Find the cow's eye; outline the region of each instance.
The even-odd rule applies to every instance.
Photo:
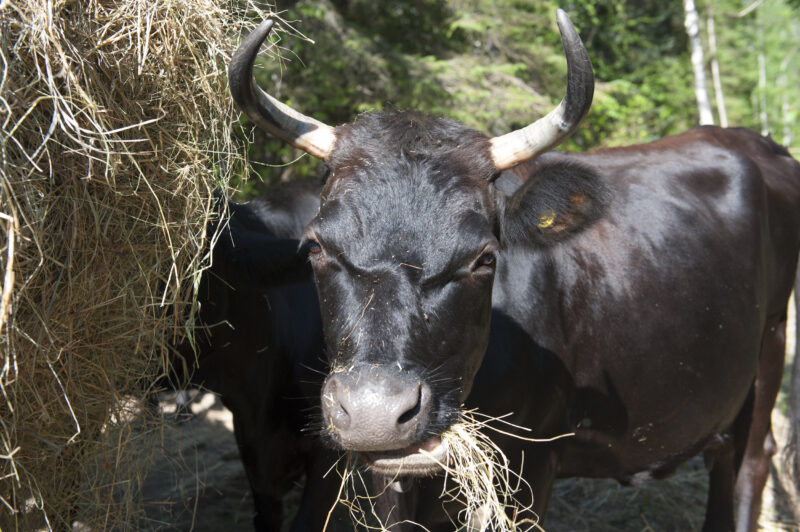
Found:
[[[318,242],[311,240],[309,240],[307,244],[307,249],[310,255],[311,254],[318,254],[322,252],[322,248],[320,244]]]
[[[496,257],[494,253],[488,252],[481,255],[475,263],[473,270],[476,271],[483,269],[494,269],[496,261]]]

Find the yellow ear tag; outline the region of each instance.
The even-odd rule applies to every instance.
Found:
[[[553,210],[549,210],[547,213],[540,215],[539,220],[537,224],[539,228],[547,228],[553,225],[555,218],[555,213]]]

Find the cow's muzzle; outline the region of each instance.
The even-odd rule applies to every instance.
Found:
[[[431,410],[431,387],[417,377],[395,367],[391,369],[369,366],[362,369],[334,373],[327,378],[322,390],[322,405],[324,420],[335,443],[344,450],[364,452],[399,451],[422,442],[425,429]]]

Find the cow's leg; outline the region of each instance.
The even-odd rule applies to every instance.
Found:
[[[707,463],[710,463],[709,486],[706,514],[702,532],[731,532],[734,528],[734,507],[733,502],[736,471],[736,461],[734,439],[728,439],[715,449],[706,452],[705,456]]]
[[[549,505],[558,468],[559,453],[552,444],[534,443],[534,453],[526,452],[525,457],[525,469],[522,477],[531,485],[534,497],[533,509],[540,519],[544,518]],[[546,445],[546,448],[536,449],[537,446],[542,447]],[[528,504],[528,500],[521,503]]]
[[[368,474],[371,478],[371,488],[370,492],[374,498],[374,513],[384,528],[392,532],[404,532],[419,529],[416,525],[410,524],[416,519],[416,505],[418,491],[415,487],[415,479],[405,479],[395,480],[378,475]]]
[[[264,489],[265,479],[262,475],[261,466],[262,460],[261,453],[270,451],[274,453],[275,449],[265,449],[258,445],[256,421],[249,416],[237,415],[237,411],[233,409],[234,431],[241,460],[249,482],[254,500],[255,515],[253,519],[254,527],[257,532],[279,531],[282,519],[282,505],[281,498],[272,496]],[[282,457],[276,456],[276,465]]]
[[[291,532],[331,532],[346,531],[351,532],[354,528],[347,510],[344,505],[337,503],[341,481],[335,465],[341,454],[323,447],[321,443],[317,442],[314,448],[309,454],[306,464],[306,480],[299,509],[291,527]]]
[[[259,531],[277,531],[281,528],[283,512],[282,498],[291,490],[295,482],[302,474],[308,452],[308,445],[299,436],[286,426],[287,420],[275,409],[269,409],[266,405],[273,405],[271,401],[265,401],[261,408],[257,408],[254,403],[238,408],[234,405],[229,405],[233,413],[234,421],[234,428],[241,459],[249,481],[254,499],[255,512],[254,521],[255,529]]]
[[[764,331],[754,388],[754,397],[752,413],[752,422],[749,429],[741,465],[737,475],[736,484],[737,509],[736,514],[736,532],[756,531],[761,505],[761,496],[769,471],[769,460],[776,451],[775,444],[771,431],[771,415],[781,383],[785,350],[785,319],[768,324]]]

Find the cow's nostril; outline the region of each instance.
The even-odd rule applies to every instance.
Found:
[[[417,394],[417,399],[413,407],[406,411],[401,414],[398,419],[397,423],[400,425],[404,424],[414,419],[418,415],[421,410],[423,397],[422,396],[422,387],[418,385]]]
[[[339,430],[346,430],[351,425],[351,416],[344,404],[340,395],[340,387],[337,378],[332,378],[325,385],[326,389],[323,395],[323,410],[327,410],[330,424],[335,428]]]
[[[335,404],[330,415],[330,419],[333,426],[340,430],[348,428],[351,422],[351,418],[347,410],[339,403]]]

